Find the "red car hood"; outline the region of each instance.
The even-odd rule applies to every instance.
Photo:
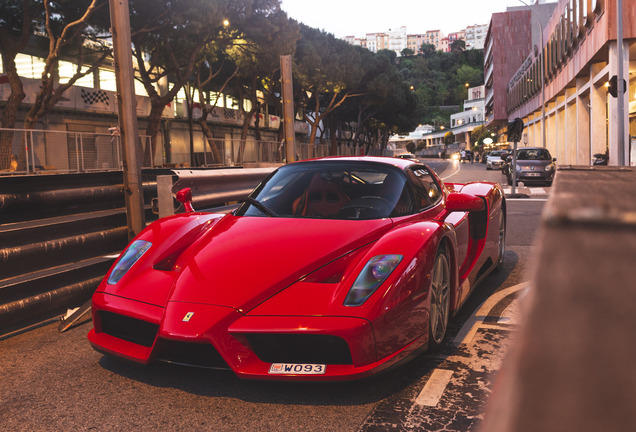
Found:
[[[393,226],[391,219],[360,221],[250,217],[237,217],[229,214],[216,224],[179,259],[177,265],[182,267],[169,301],[198,303],[231,307],[243,312],[248,311],[301,278],[343,254],[376,240]]]

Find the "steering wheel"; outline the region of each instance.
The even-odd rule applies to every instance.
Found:
[[[360,219],[360,210],[365,210],[365,213],[370,213],[366,216],[373,217],[387,217],[393,206],[387,199],[376,196],[364,196],[353,200],[341,208],[338,213],[339,216],[343,217],[352,210],[359,210],[355,213],[356,219]]]

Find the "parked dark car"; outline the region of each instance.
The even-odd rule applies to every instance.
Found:
[[[551,186],[556,169],[556,158],[552,158],[548,150],[543,148],[526,147],[521,149],[517,150],[517,158],[515,168],[517,183],[522,182],[527,183],[542,183]],[[502,171],[507,178],[508,184],[512,186],[512,156],[510,155],[502,167]]]

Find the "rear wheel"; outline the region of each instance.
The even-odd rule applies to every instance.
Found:
[[[440,347],[445,337],[448,325],[450,309],[450,261],[445,246],[441,245],[437,252],[431,278],[431,301],[429,313],[429,349],[434,350]]]

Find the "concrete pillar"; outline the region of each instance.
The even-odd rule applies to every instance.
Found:
[[[556,158],[556,152],[557,148],[556,141],[556,116],[554,111],[549,112],[551,113],[546,113],[546,146],[550,153]]]
[[[576,123],[577,133],[576,158],[576,165],[591,165],[590,130],[590,102],[589,91],[586,92],[577,94],[576,105],[576,113],[577,119]],[[579,79],[577,82],[577,88],[581,87],[585,80]]]
[[[578,129],[577,124],[577,105],[576,99],[566,104],[565,110],[565,126],[564,130],[565,154],[565,163],[574,165],[578,163],[577,158]]]
[[[623,124],[623,142],[624,160],[628,162],[629,158],[629,92],[627,91],[623,94],[619,94],[617,98],[608,95],[608,113],[610,165],[616,165],[618,159],[619,143],[618,118],[618,105],[620,102],[623,106],[624,119]],[[609,44],[609,64],[610,68],[609,75],[611,77],[618,74],[619,67],[618,62],[618,50],[616,41]],[[623,73],[629,89],[629,44],[626,42],[623,43],[623,62],[622,64]]]
[[[605,153],[607,146],[607,128],[606,124],[607,114],[606,104],[607,100],[607,89],[602,81],[595,85],[591,85],[590,90],[590,134],[591,150],[590,154]]]
[[[558,104],[556,114],[555,135],[555,139],[556,143],[555,154],[552,155],[562,164],[570,163],[567,160],[565,147],[566,143],[565,141],[566,135],[565,110],[565,106]]]

